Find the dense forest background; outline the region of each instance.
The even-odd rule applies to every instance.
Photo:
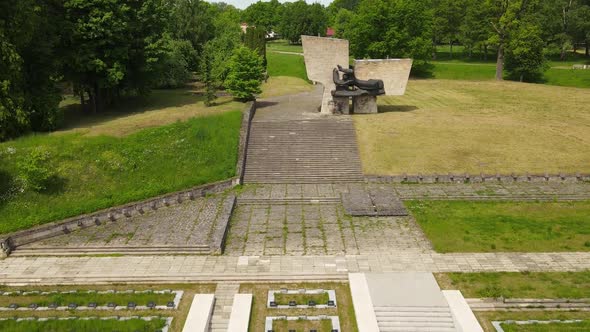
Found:
[[[299,43],[299,35],[325,35],[327,27],[333,27],[335,36],[351,40],[351,55],[357,58],[411,57],[415,59],[414,74],[427,73],[437,45],[448,44],[452,58],[454,46],[461,45],[462,57],[497,58],[496,77],[535,82],[542,74],[548,57],[566,60],[571,53],[581,52],[589,57],[590,31],[590,0],[337,0],[327,7],[302,1],[280,3],[276,0],[254,3],[243,11],[222,3],[209,3],[199,0],[5,0],[0,3],[0,141],[16,137],[30,131],[50,131],[59,128],[62,116],[58,106],[65,89],[79,96],[82,106],[90,112],[99,112],[122,97],[145,94],[151,89],[181,86],[194,75],[209,80],[208,86],[223,86],[228,74],[230,55],[244,43],[256,44],[256,38],[245,38],[239,23],[244,22],[257,29],[252,35],[274,32],[293,43]]]

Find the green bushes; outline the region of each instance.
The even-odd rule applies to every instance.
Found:
[[[50,157],[50,152],[42,148],[35,148],[30,152],[29,156],[22,161],[18,163],[19,177],[23,184],[23,189],[31,189],[35,191],[40,192],[46,189],[50,180],[55,176],[54,170],[50,169],[48,164]]]

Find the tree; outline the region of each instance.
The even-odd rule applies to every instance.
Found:
[[[488,40],[491,34],[491,25],[487,22],[490,15],[488,6],[487,6],[485,1],[479,0],[466,0],[466,10],[463,22],[460,28],[459,39],[463,45],[467,48],[469,58],[471,58],[474,48],[477,47],[483,48],[483,59],[487,61],[488,47]]]
[[[431,12],[427,10],[425,3],[420,1],[406,0],[363,0],[358,6],[357,11],[349,25],[349,30],[344,33],[350,39],[352,55],[358,58],[373,58],[410,57],[414,59],[414,70],[425,70],[427,62],[431,54],[431,35],[432,19]],[[388,22],[388,24],[377,24],[373,22]]]
[[[243,20],[251,26],[262,28],[268,33],[269,33],[278,27],[280,23],[282,11],[282,6],[278,0],[272,0],[267,2],[259,1],[250,5],[243,11],[242,16]]]
[[[56,129],[60,123],[61,117],[58,105],[61,98],[57,90],[55,77],[59,76],[60,56],[55,49],[59,41],[60,30],[63,20],[60,9],[60,2],[51,0],[8,0],[0,2],[0,141],[15,137],[29,130],[46,131]]]
[[[582,3],[576,8],[571,12],[571,20],[570,29],[574,44],[574,50],[576,43],[585,43],[585,54],[587,57],[590,56],[590,1],[586,1],[586,3]]]
[[[212,69],[211,65],[212,63],[212,59],[211,55],[205,50],[202,57],[202,66],[201,71],[203,74],[202,79],[205,84],[205,102],[204,102],[207,107],[212,106],[215,99],[217,98],[215,93],[216,89],[215,81],[212,75]]]
[[[465,14],[465,1],[461,0],[439,0],[436,7],[434,9],[434,17],[433,21],[435,26],[434,30],[439,32],[439,38],[446,38],[450,47],[450,57],[453,58],[453,47],[454,43],[458,38]]]
[[[541,37],[541,32],[539,26],[526,22],[519,25],[518,30],[514,31],[507,45],[506,58],[506,70],[510,79],[517,79],[522,82],[525,81],[534,82],[540,80],[546,68],[546,61],[543,53],[544,49],[544,43]]]
[[[221,12],[217,14],[214,20],[214,24],[216,36],[205,44],[203,53],[209,58],[205,61],[210,61],[211,71],[211,80],[217,86],[221,86],[227,77],[229,59],[235,49],[241,45],[242,31],[239,22],[239,13],[232,7],[225,7]],[[205,66],[201,59],[201,69]]]
[[[497,49],[496,72],[495,76],[497,80],[503,80],[504,57],[506,45],[510,37],[511,33],[519,28],[518,24],[524,17],[535,9],[536,0],[488,0],[488,5],[491,12],[491,24],[493,28],[493,34],[490,38],[490,42],[497,45]]]
[[[267,63],[266,56],[266,32],[263,28],[253,27],[248,27],[244,36],[244,44],[251,49],[256,51],[263,60],[263,64],[266,69],[266,61]]]
[[[283,16],[279,27],[279,31],[283,38],[287,39],[292,43],[299,43],[301,35],[325,35],[327,26],[327,17],[324,6],[316,3],[309,6],[304,0],[299,0],[295,2],[289,2],[284,5]]]
[[[262,62],[262,58],[254,51],[244,46],[241,46],[235,50],[230,59],[229,64],[229,72],[225,83],[227,90],[240,100],[255,100],[255,95],[261,93],[261,86],[264,74],[264,68]]]
[[[195,58],[190,61],[189,65],[192,70],[197,70],[199,61],[197,56],[201,53],[206,42],[214,37],[215,33],[214,24],[213,20],[215,16],[216,7],[202,0],[167,0],[167,5],[170,9],[169,30],[173,35],[175,39],[186,40],[190,42],[195,52],[193,53]]]
[[[105,105],[109,105],[124,92],[143,93],[148,90],[155,74],[150,64],[157,62],[162,53],[160,49],[167,13],[161,0],[142,0],[122,3],[118,0],[65,0],[66,21],[69,27],[69,35],[62,47],[68,50],[65,71],[66,77],[77,85],[80,91],[86,91],[89,96],[89,106],[95,112],[103,109]]]

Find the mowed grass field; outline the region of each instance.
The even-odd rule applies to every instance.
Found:
[[[548,299],[573,299],[590,298],[590,270],[580,272],[497,272],[475,273],[439,273],[435,275],[441,289],[459,289],[466,298],[525,298]]]
[[[364,172],[368,174],[391,175],[401,174],[490,173],[573,173],[590,171],[590,94],[588,89],[561,87],[513,82],[444,80],[431,79],[427,80],[410,80],[405,96],[395,97],[378,97],[379,114],[355,115],[354,119]]]
[[[192,86],[185,89],[159,90],[146,98],[131,99],[103,113],[97,114],[85,114],[79,111],[71,98],[66,106],[66,129],[49,134],[33,134],[14,140],[0,143],[0,234],[28,228],[41,224],[163,194],[229,178],[235,175],[242,104],[233,102],[229,97],[218,99],[216,107],[204,107],[202,94]],[[37,192],[25,186],[20,178],[21,166],[29,157],[34,150],[40,150],[48,156],[43,166],[55,173],[45,191]]]
[[[590,251],[590,201],[560,202],[501,202],[461,201],[409,201],[406,205],[438,252],[546,252],[569,251]]]

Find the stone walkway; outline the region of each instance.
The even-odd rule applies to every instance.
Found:
[[[134,256],[112,257],[15,257],[0,261],[0,283],[13,285],[37,283],[44,284],[66,283],[71,284],[79,283],[93,284],[111,282],[179,282],[214,281],[266,281],[342,280],[346,280],[348,272],[385,272],[408,271],[442,272],[557,271],[581,271],[590,269],[590,252],[546,253],[503,253],[457,254],[420,253],[409,251],[364,255],[314,256],[291,257],[287,256],[240,256]]]
[[[424,252],[432,251],[432,246],[412,217],[352,217],[345,215],[340,204],[239,204],[233,214],[225,253],[231,255],[323,255],[346,254],[363,254],[409,250]]]

